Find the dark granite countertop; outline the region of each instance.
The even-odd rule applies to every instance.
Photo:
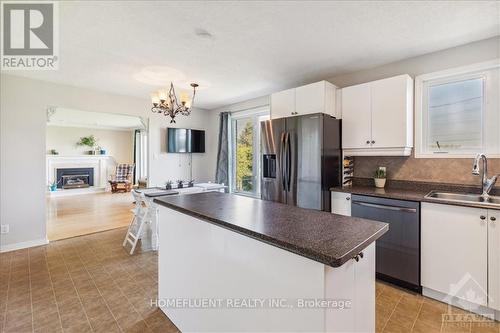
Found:
[[[450,184],[423,182],[400,181],[396,180],[388,180],[385,188],[378,188],[374,187],[372,179],[359,178],[354,180],[353,185],[348,187],[334,187],[329,190],[336,192],[341,192],[362,195],[392,199],[434,203],[479,208],[495,209],[499,210],[500,208],[486,204],[470,202],[463,202],[440,200],[425,197],[429,192],[434,191],[457,193],[482,193],[479,187],[468,185]],[[499,195],[496,189],[491,195]]]
[[[216,192],[201,193],[171,197],[161,197],[154,199],[155,203],[195,217],[291,252],[334,267],[340,266],[352,258],[385,233],[388,229],[388,224],[354,217],[349,217],[267,201],[247,197]]]

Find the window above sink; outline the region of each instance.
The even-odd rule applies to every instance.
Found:
[[[500,157],[500,118],[499,114],[500,106],[500,87],[499,83],[500,61],[496,60],[419,76],[415,78],[415,115],[416,127],[415,158],[470,158],[479,152],[484,152],[493,157]]]

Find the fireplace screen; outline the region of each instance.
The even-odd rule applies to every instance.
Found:
[[[87,175],[64,175],[66,176],[62,176],[62,187],[63,189],[76,188],[89,187],[89,179],[88,181],[89,176]]]
[[[58,188],[67,189],[79,188],[83,188],[93,186],[93,168],[61,168],[56,171],[57,172]]]

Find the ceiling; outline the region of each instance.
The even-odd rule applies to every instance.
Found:
[[[341,74],[369,68],[399,60],[499,35],[499,2],[493,1],[274,1],[60,1],[60,65],[58,71],[17,71],[10,74],[127,95],[149,98],[151,92],[172,80],[178,85],[192,81],[200,82],[200,90],[195,101],[198,107],[210,109]]]
[[[94,112],[58,107],[56,108],[52,108],[47,111],[47,125],[50,126],[76,127],[106,129],[119,130],[123,130],[146,129],[145,125],[141,118],[133,116],[110,113]]]

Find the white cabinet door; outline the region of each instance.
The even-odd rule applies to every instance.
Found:
[[[351,194],[349,193],[337,192],[333,192],[331,193],[332,205],[332,213],[341,215],[350,216],[351,216]]]
[[[488,213],[488,254],[488,281],[489,301],[488,306],[497,310],[500,310],[500,211],[496,210],[489,210]]]
[[[375,311],[372,310],[376,307],[375,301],[375,297],[370,297],[376,293],[375,281],[376,269],[375,265],[376,247],[375,242],[374,242],[363,250],[363,257],[356,263],[355,270],[355,283],[356,283],[354,304],[356,304],[355,309],[356,327],[355,332],[375,332]]]
[[[325,113],[334,116],[338,116],[335,112],[336,87],[328,81],[322,81],[295,88],[296,100],[295,110],[298,114]]]
[[[413,80],[407,75],[401,75],[396,77],[375,81],[371,83],[372,136],[372,147],[377,148],[408,147],[413,147],[413,133],[412,129],[413,117],[413,97]]]
[[[335,309],[332,311],[327,311],[325,317],[325,332],[375,332],[375,241],[363,250],[363,257],[357,262],[352,259],[343,264],[342,266],[334,268],[329,266],[325,266],[325,298],[335,300],[351,300],[352,306],[341,310]]]
[[[295,113],[295,89],[289,89],[279,92],[275,93],[271,95],[271,118],[273,119],[286,117],[291,116]]]
[[[350,148],[361,148],[365,149],[370,147],[371,137],[371,93],[370,84],[363,84],[345,88],[342,89],[342,143],[343,149]]]
[[[422,203],[421,214],[421,286],[482,305],[487,305],[487,240],[488,236],[487,225],[487,209],[464,207],[440,204]],[[474,294],[474,298],[467,297],[472,295],[471,290]]]
[[[295,88],[296,106],[295,111],[299,114],[321,113],[325,112],[325,82],[323,81],[318,82]]]

